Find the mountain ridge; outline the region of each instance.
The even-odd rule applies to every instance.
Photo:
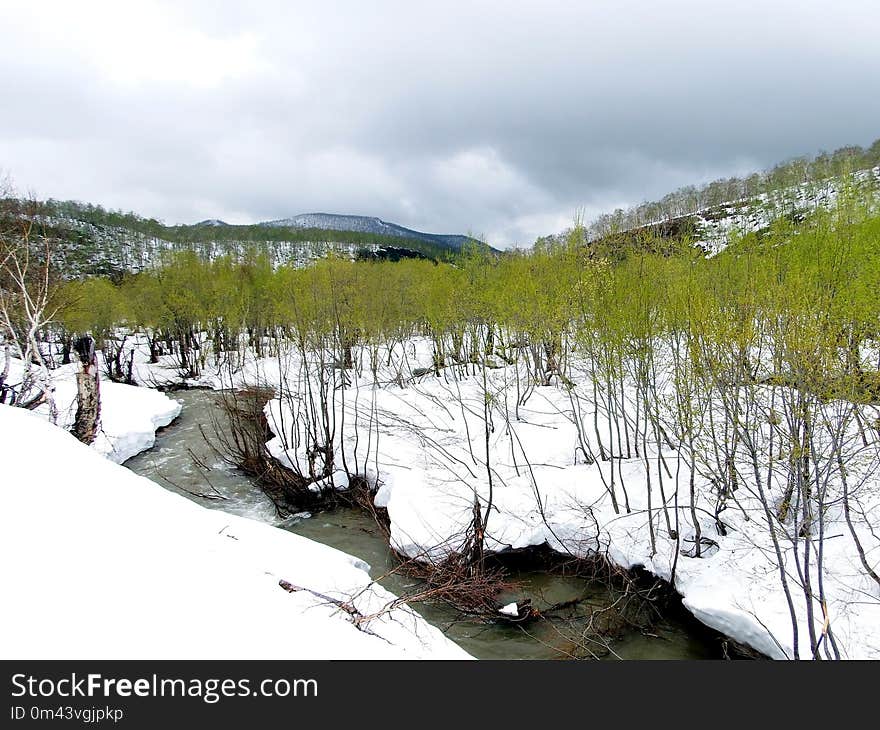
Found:
[[[231,224],[217,218],[209,218],[193,224],[171,225],[137,214],[76,201],[36,200],[29,209],[24,201],[10,198],[7,213],[0,212],[0,219],[19,216],[37,221],[59,241],[59,262],[64,277],[103,275],[119,278],[127,272],[136,272],[157,264],[165,253],[188,250],[208,259],[226,255],[240,257],[251,251],[267,254],[274,265],[287,264],[302,266],[331,253],[354,259],[378,259],[427,258],[435,261],[455,259],[470,242],[495,254],[500,253],[486,244],[464,235],[423,233],[375,217],[319,213],[302,214],[290,218],[247,224]]]
[[[316,212],[299,214],[291,217],[259,222],[255,225],[268,228],[291,228],[325,230],[338,230],[396,237],[404,239],[420,240],[460,251],[466,243],[476,240],[469,236],[461,234],[447,234],[429,233],[412,229],[376,216]]]

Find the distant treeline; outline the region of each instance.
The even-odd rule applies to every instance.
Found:
[[[149,237],[180,244],[196,244],[206,242],[246,242],[263,243],[271,241],[312,243],[321,242],[348,244],[358,248],[381,247],[406,248],[433,259],[448,260],[454,258],[456,252],[447,247],[420,239],[353,231],[258,225],[214,225],[202,224],[169,226],[156,219],[143,217],[133,212],[107,209],[101,206],[77,201],[62,201],[50,199],[40,204],[40,211],[43,215],[68,219],[106,228],[121,228]]]
[[[124,278],[118,285],[100,277],[66,283],[57,291],[62,340],[77,332],[90,331],[102,347],[121,324],[149,334],[151,341],[196,343],[200,332],[208,332],[216,354],[239,348],[241,331],[259,352],[260,334],[334,349],[406,339],[417,333],[433,339],[437,364],[476,357],[463,346],[478,340],[476,332],[505,343],[529,342],[539,345],[540,356],[561,374],[570,349],[600,342],[623,348],[663,340],[683,328],[707,347],[742,348],[743,356],[763,344],[767,332],[778,346],[814,347],[811,377],[828,383],[841,372],[860,375],[857,355],[864,340],[877,338],[880,218],[862,203],[843,195],[834,211],[819,211],[799,225],[781,218],[768,230],[733,239],[725,252],[707,259],[689,243],[656,238],[600,255],[586,244],[585,230],[578,228],[562,243],[499,257],[472,247],[453,265],[422,260],[354,261],[331,255],[306,268],[273,267],[265,254],[207,261],[190,252],[167,253],[157,268]],[[182,366],[197,372],[196,360],[205,354],[182,344]],[[799,341],[787,342],[791,332]]]
[[[745,200],[754,199],[763,194],[768,194],[803,185],[816,184],[860,170],[865,170],[880,166],[880,138],[868,147],[846,146],[831,152],[822,152],[815,156],[802,156],[779,164],[767,171],[757,172],[745,177],[722,178],[701,186],[684,186],[668,194],[658,201],[646,202],[629,209],[621,209],[599,216],[587,226],[588,238],[600,238],[615,232],[636,228],[704,211]]]

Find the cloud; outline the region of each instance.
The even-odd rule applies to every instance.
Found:
[[[873,2],[819,3],[746,1],[725,6],[682,0],[664,3],[483,2],[432,4],[393,2],[288,3],[54,2],[35,0],[6,6],[0,34],[0,167],[43,197],[73,198],[129,209],[177,223],[213,217],[244,222],[314,211],[371,214],[424,230],[483,234],[497,245],[525,244],[568,223],[579,208],[589,215],[663,195],[675,187],[766,166],[788,157],[852,143],[865,144],[879,136],[880,98],[872,92],[880,67],[873,30],[880,13]]]

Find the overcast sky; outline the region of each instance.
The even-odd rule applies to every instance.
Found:
[[[868,144],[880,135],[880,6],[876,0],[699,2],[642,0],[455,2],[172,2],[0,0],[0,166],[20,188],[44,197],[84,200],[181,223],[214,217],[242,223],[316,211],[373,215],[424,231],[483,235],[496,246],[526,243],[567,226],[578,208],[587,216],[658,197],[681,185],[759,169],[793,156],[851,144]]]

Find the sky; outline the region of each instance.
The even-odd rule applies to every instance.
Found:
[[[372,215],[426,232],[475,234],[500,247],[531,244],[537,236],[564,230],[579,211],[585,218],[660,197],[678,187],[765,168],[783,160],[851,144],[868,145],[880,136],[880,5],[875,0],[789,1],[628,0],[447,2],[206,2],[0,0],[0,168],[18,188],[42,198],[73,199],[129,210],[173,224],[216,218],[240,224],[313,212]]]

